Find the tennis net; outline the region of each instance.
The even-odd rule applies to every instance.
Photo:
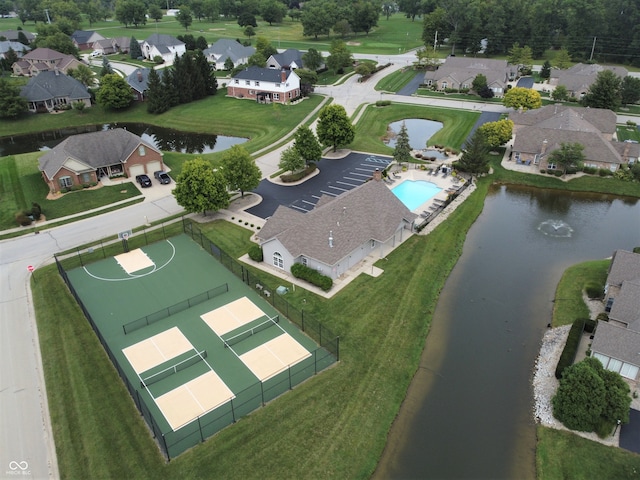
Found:
[[[252,336],[256,333],[260,332],[266,329],[279,323],[279,316],[277,315],[272,318],[268,316],[266,321],[264,321],[253,327],[223,340],[225,348],[227,348],[235,344]]]
[[[161,370],[145,378],[141,378],[141,387],[144,388],[166,378],[199,362],[204,360],[207,356],[206,349],[200,352],[197,352],[193,355],[175,364]]]

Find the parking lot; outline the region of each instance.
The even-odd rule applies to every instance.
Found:
[[[383,169],[392,161],[391,157],[358,153],[351,153],[340,159],[333,159],[323,158],[318,164],[319,174],[308,180],[298,185],[287,185],[277,184],[266,179],[262,181],[254,193],[259,194],[263,200],[260,204],[248,209],[247,213],[266,219],[272,215],[279,205],[284,205],[305,213],[313,209],[321,196],[326,195],[335,197],[360,185],[372,176],[376,168]]]

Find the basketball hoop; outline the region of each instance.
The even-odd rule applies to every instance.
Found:
[[[122,239],[124,240],[128,240],[129,236],[130,235],[126,232],[122,234]]]

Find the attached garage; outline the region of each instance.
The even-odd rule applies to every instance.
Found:
[[[162,170],[162,165],[160,161],[151,161],[146,164],[146,173],[150,176],[152,176],[154,172],[161,170]]]
[[[144,165],[136,164],[138,165],[132,165],[129,169],[129,175],[130,177],[134,177],[138,175],[145,174],[145,169]]]

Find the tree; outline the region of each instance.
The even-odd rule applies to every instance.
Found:
[[[628,75],[622,79],[620,93],[620,97],[622,105],[628,105],[636,103],[640,100],[640,78],[632,77]]]
[[[148,76],[147,83],[147,90],[146,94],[147,100],[147,112],[153,114],[159,114],[166,111],[171,107],[166,97],[166,91],[163,87],[159,74],[156,69],[151,69]]]
[[[130,40],[130,48],[129,52],[130,58],[135,59],[137,59],[143,57],[142,49],[141,48],[139,43],[133,35]]]
[[[198,36],[195,43],[195,49],[202,51],[206,50],[209,46],[205,37],[203,36]]]
[[[211,22],[215,21],[215,19],[219,18],[220,12],[220,6],[218,0],[204,0],[203,5],[203,13],[206,18]]]
[[[6,53],[4,54],[4,58],[0,59],[0,67],[2,70],[12,72],[12,65],[20,59],[17,54],[10,46]]]
[[[548,79],[550,78],[551,68],[551,63],[547,60],[546,59],[541,68],[540,75],[540,77],[544,79]]]
[[[229,206],[229,197],[226,179],[220,171],[215,172],[209,162],[201,158],[184,161],[181,172],[176,179],[176,187],[173,191],[177,203],[190,213],[200,213],[204,214],[208,211],[217,211]]]
[[[102,66],[101,71],[99,76],[102,78],[106,75],[111,74],[113,74],[113,70],[107,57],[103,55],[102,60]]]
[[[601,436],[609,435],[616,423],[628,423],[631,400],[629,387],[619,374],[605,370],[599,360],[591,356],[582,361],[573,365],[564,370],[556,395],[552,399],[554,416],[570,429],[581,431],[595,431]]]
[[[163,13],[159,6],[155,4],[150,4],[149,7],[148,14],[150,19],[153,19],[156,23],[161,20],[162,20],[163,16]]]
[[[417,62],[414,64],[418,68],[428,68],[437,66],[440,62],[439,58],[436,57],[432,49],[421,48],[416,51]]]
[[[260,15],[263,19],[271,25],[275,22],[276,23],[281,23],[287,12],[287,8],[284,4],[277,0],[263,0],[260,6]]]
[[[569,53],[566,49],[562,48],[557,53],[554,58],[554,66],[559,69],[564,69],[569,68],[572,62],[571,57]]]
[[[114,73],[105,75],[101,79],[101,83],[96,95],[96,101],[103,107],[114,109],[120,109],[128,107],[133,101],[131,90],[125,79]]]
[[[239,190],[243,198],[244,192],[255,189],[259,184],[262,177],[261,171],[247,150],[242,145],[233,145],[231,148],[224,152],[221,159],[222,173],[228,185],[231,190]]]
[[[324,60],[322,55],[319,51],[314,48],[309,48],[307,52],[302,55],[303,64],[305,68],[315,71],[319,69],[322,65]]]
[[[79,81],[84,85],[88,87],[92,86],[94,84],[95,80],[93,72],[89,67],[81,63],[76,69],[72,69],[68,70],[67,74],[73,78]]]
[[[322,148],[316,136],[310,128],[302,124],[296,131],[295,136],[294,147],[300,156],[306,164],[319,161],[322,156]]]
[[[265,61],[272,55],[278,54],[277,50],[270,42],[266,37],[259,36],[256,41],[256,47],[255,45],[256,52],[260,53],[265,59]]]
[[[193,22],[193,18],[191,10],[188,6],[182,5],[179,10],[176,16],[176,20],[187,30],[192,23]]]
[[[409,138],[406,126],[404,120],[399,132],[396,138],[396,142],[393,155],[393,159],[399,164],[411,161],[411,147],[409,142]]]
[[[567,101],[569,98],[569,93],[565,85],[557,85],[551,94],[551,98],[554,100],[559,101]]]
[[[349,66],[353,63],[353,58],[344,41],[338,40],[334,40],[331,44],[329,57],[327,59],[327,66],[333,73],[341,73],[343,69]]]
[[[479,129],[486,139],[488,145],[492,148],[496,148],[508,142],[512,138],[514,122],[508,119],[504,119],[493,122],[488,122],[479,127]]]
[[[551,152],[548,158],[548,162],[556,164],[559,167],[565,172],[570,168],[574,168],[578,169],[582,167],[585,157],[583,152],[584,148],[580,143],[562,143],[560,149],[557,149]]]
[[[74,56],[78,56],[78,50],[69,36],[60,30],[57,25],[53,24],[53,25],[44,24],[37,27],[37,35],[31,46],[34,48],[49,48],[59,52]]]
[[[119,0],[116,4],[115,15],[116,19],[126,27],[129,25],[134,25],[135,27],[146,24],[146,16],[147,10],[144,2],[137,0]]]
[[[336,104],[332,104],[325,107],[320,111],[319,118],[317,123],[316,132],[318,138],[321,143],[326,146],[332,146],[334,152],[340,147],[348,144],[352,142],[355,134],[355,130],[343,106]]]
[[[19,87],[12,85],[4,78],[0,78],[0,118],[15,118],[27,110],[27,100],[23,97],[20,96],[20,91]]]
[[[302,170],[305,166],[305,162],[298,150],[295,147],[291,146],[284,150],[281,154],[280,161],[278,165],[280,169],[285,171],[296,172]]]
[[[302,10],[301,21],[303,28],[303,36],[312,36],[317,39],[319,35],[326,35],[328,36],[332,26],[335,25],[335,19],[328,5],[326,5],[322,2],[317,3],[311,2]]]
[[[234,63],[231,57],[227,57],[227,58],[224,63],[224,69],[227,71],[231,71],[234,67]],[[247,28],[249,28],[248,26]]]
[[[481,74],[477,74],[472,83],[472,90],[478,94],[481,90],[482,91],[487,88],[487,78],[485,75]]]
[[[333,29],[334,34],[338,35],[342,38],[344,38],[351,33],[352,29],[350,23],[345,19],[341,19],[336,22],[332,29]]]
[[[474,174],[478,174],[487,173],[489,170],[489,161],[487,157],[490,148],[483,133],[478,128],[469,139],[465,142],[462,155],[456,165],[460,170]]]
[[[368,35],[373,27],[377,26],[380,10],[380,5],[369,1],[359,0],[352,4],[351,15],[349,22],[354,32],[364,32]]]
[[[589,107],[615,110],[621,105],[621,89],[622,81],[620,77],[610,70],[603,70],[597,74],[595,82],[590,86],[588,91],[582,100],[582,104]]]
[[[533,56],[531,48],[528,46],[520,47],[518,43],[514,43],[512,47],[509,52],[508,62],[518,67],[518,71],[525,75],[530,74],[533,62]]]
[[[362,62],[357,65],[355,69],[355,73],[363,77],[370,75],[374,70],[375,66],[369,62]]]
[[[248,25],[244,28],[243,33],[243,34],[249,38],[250,41],[251,37],[255,35],[255,30],[253,26],[249,25]]]
[[[301,93],[304,96],[306,96],[313,91],[313,85],[317,83],[318,79],[318,75],[315,71],[304,68],[296,69],[296,73],[300,79]]]
[[[523,110],[536,109],[542,106],[541,96],[537,91],[527,88],[519,87],[515,87],[509,90],[508,90],[503,99],[503,105],[518,110],[522,108]]]
[[[239,15],[238,20],[237,22],[240,27],[253,26],[251,27],[257,28],[257,23],[254,15],[250,13],[246,12],[243,12],[243,13]]]
[[[387,21],[388,21],[391,15],[397,11],[397,5],[396,3],[391,1],[385,0],[382,4],[382,11],[385,16]]]
[[[260,52],[256,51],[255,53],[248,58],[248,65],[251,66],[257,66],[262,68],[266,67],[266,60],[267,60]]]

